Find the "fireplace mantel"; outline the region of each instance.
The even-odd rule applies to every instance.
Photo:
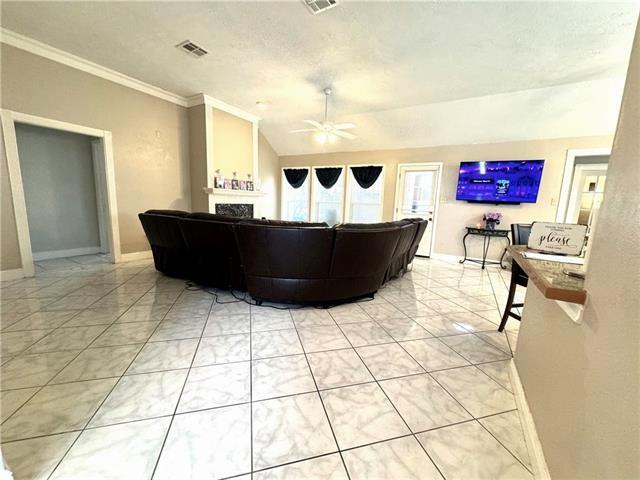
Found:
[[[253,205],[253,214],[255,218],[260,218],[263,214],[261,210],[262,204],[259,197],[264,197],[267,193],[260,191],[234,190],[228,189],[223,189],[204,187],[203,190],[208,195],[209,201],[209,213],[215,213],[216,209],[216,204],[249,204]]]
[[[257,191],[239,190],[223,189],[215,188],[203,187],[203,191],[208,194],[216,196],[221,195],[233,196],[246,197],[261,197],[266,195],[266,192]]]

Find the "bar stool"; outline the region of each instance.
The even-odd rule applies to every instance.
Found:
[[[512,312],[513,308],[523,307],[524,303],[513,303],[516,291],[518,285],[527,287],[528,281],[528,276],[515,261],[512,261],[512,272],[507,301],[500,325],[498,331],[503,332],[509,316],[521,321],[521,316],[516,313]],[[513,245],[527,245],[531,229],[531,224],[511,224],[512,242]]]

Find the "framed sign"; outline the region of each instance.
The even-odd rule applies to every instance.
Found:
[[[584,246],[587,232],[587,225],[561,223],[541,222],[533,222],[528,243],[528,248],[537,251],[557,254],[574,255],[580,255]]]

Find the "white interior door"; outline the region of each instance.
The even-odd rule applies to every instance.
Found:
[[[436,219],[440,177],[440,165],[426,164],[415,164],[413,165],[399,165],[399,172],[396,192],[395,219],[412,218],[419,217],[428,220],[427,228],[418,248],[417,255],[427,257],[431,256],[434,228],[434,223]]]

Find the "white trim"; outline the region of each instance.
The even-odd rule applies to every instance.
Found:
[[[89,255],[101,253],[101,247],[96,246],[94,247],[87,247],[71,249],[50,251],[40,252],[34,252],[33,257],[34,261],[37,261],[53,259],[71,257],[85,255]]]
[[[104,193],[105,187],[102,176],[104,162],[103,157],[102,139],[91,140],[92,159],[94,174],[94,180],[96,201],[98,221],[100,245],[99,253],[106,253],[109,251],[108,244],[108,233],[107,218],[105,206],[106,202]]]
[[[10,281],[24,278],[25,276],[22,268],[18,268],[20,269],[16,269],[4,270],[0,271],[0,281]]]
[[[556,222],[564,222],[566,218],[574,172],[575,161],[576,157],[585,156],[611,155],[611,148],[607,147],[600,147],[602,148],[578,149],[571,149],[567,150],[562,182],[557,211],[556,216]]]
[[[541,444],[536,430],[535,423],[527,402],[525,393],[513,358],[510,362],[510,375],[518,412],[526,443],[534,476],[537,480],[550,480],[550,475]]]
[[[185,107],[189,106],[186,98],[134,78],[67,52],[4,28],[0,28],[1,41],[6,44],[31,53],[85,72],[141,92],[164,100]]]
[[[115,175],[111,132],[55,120],[3,109],[0,110],[10,181],[22,266],[25,277],[34,276],[33,256],[28,224],[28,220],[15,129],[15,123],[25,123],[37,126],[87,135],[100,138],[103,150],[103,175],[100,175],[103,183],[103,192],[106,197],[106,225],[110,256],[114,263],[120,262],[120,242],[116,195]]]
[[[203,93],[200,93],[195,95],[185,98],[186,106],[191,107],[203,104],[210,107],[220,110],[253,123],[259,123],[260,117],[208,95]]]
[[[254,187],[259,178],[259,125],[257,121],[252,122],[252,155],[253,165],[252,180],[254,183]]]
[[[22,268],[25,277],[31,277],[35,275],[35,270],[33,262],[31,242],[27,219],[27,214],[24,190],[19,159],[13,112],[6,110],[0,110],[0,116],[2,125],[4,144],[7,161],[11,192]]]
[[[440,200],[440,194],[443,164],[442,162],[423,162],[419,163],[399,163],[397,166],[397,174],[395,177],[395,197],[393,211],[393,219],[398,220],[400,198],[399,200],[401,185],[400,181],[402,169],[415,170],[419,170],[425,167],[435,167],[436,171],[436,189],[434,194],[435,202],[432,214],[431,227],[431,238],[428,257],[432,257],[435,243],[438,215]]]
[[[203,192],[210,195],[231,196],[257,197],[261,197],[266,195],[266,192],[261,191],[239,190],[225,189],[217,188],[203,187]]]
[[[129,253],[125,253],[120,255],[120,262],[126,262],[143,260],[152,259],[153,257],[151,249],[146,251],[135,252]]]

